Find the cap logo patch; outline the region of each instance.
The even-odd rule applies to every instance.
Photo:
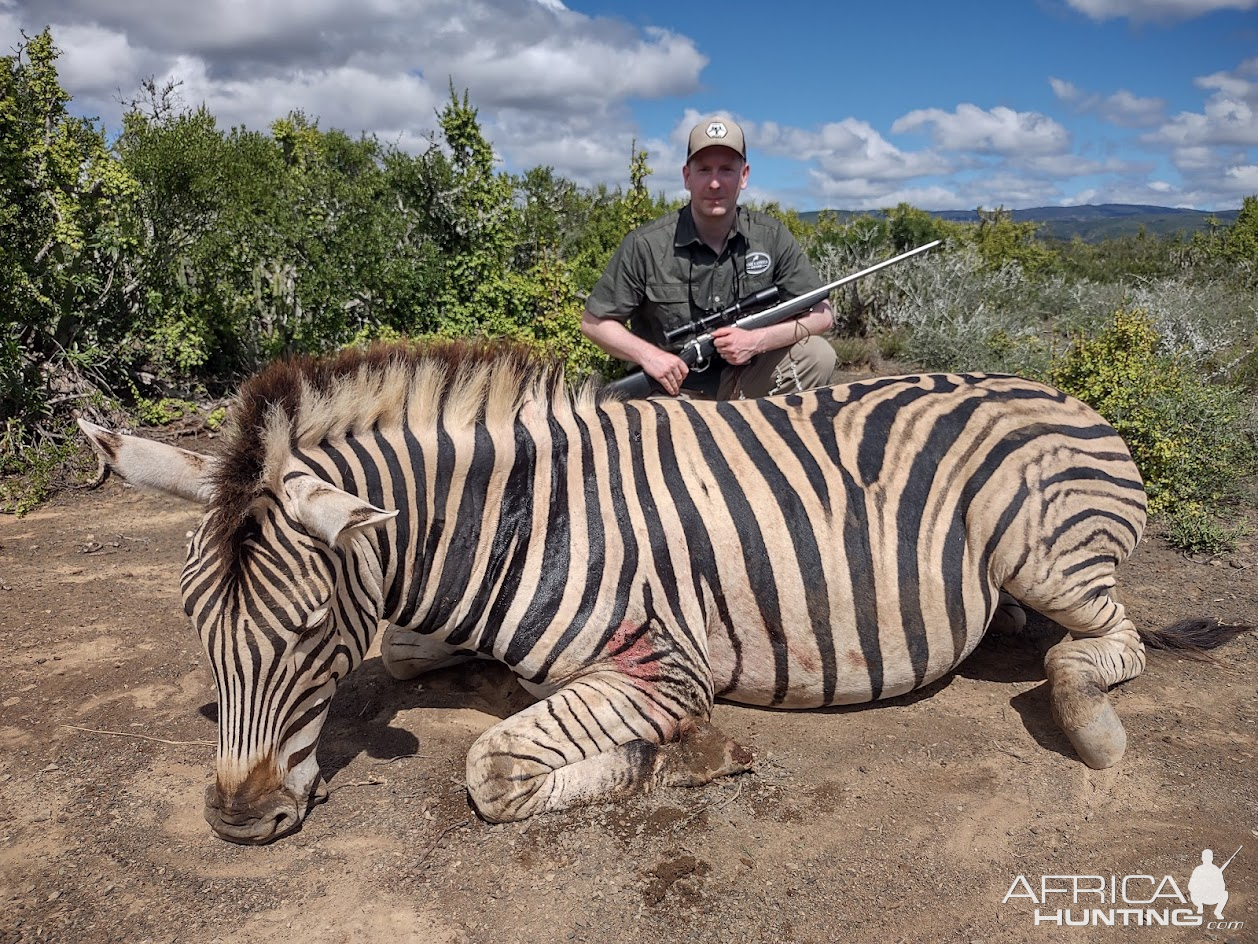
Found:
[[[745,270],[747,275],[752,276],[768,271],[771,265],[771,258],[768,253],[761,251],[755,251],[747,254],[745,262]]]
[[[727,129],[724,123],[718,121],[714,121],[707,126],[706,134],[709,138],[720,139],[725,138],[728,133]]]

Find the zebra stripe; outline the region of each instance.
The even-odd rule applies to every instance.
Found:
[[[717,403],[664,400],[617,402],[567,392],[557,371],[509,348],[454,346],[390,349],[275,365],[242,388],[227,454],[212,464],[213,499],[184,571],[184,604],[205,641],[220,692],[219,775],[211,822],[232,839],[252,812],[299,817],[318,776],[312,752],[335,682],[364,658],[380,620],[389,624],[381,648],[390,672],[405,678],[470,653],[503,661],[541,701],[483,734],[468,755],[468,788],[487,819],[517,818],[653,783],[695,783],[747,767],[749,756],[707,725],[714,697],[789,708],[844,704],[897,695],[935,680],[967,656],[1011,596],[1059,622],[1073,634],[1045,660],[1058,719],[1087,763],[1104,767],[1118,760],[1126,741],[1104,691],[1143,670],[1144,647],[1114,594],[1114,570],[1136,547],[1145,523],[1145,497],[1138,472],[1119,436],[1089,407],[1041,384],[998,375],[919,375],[878,379],[771,399]]]

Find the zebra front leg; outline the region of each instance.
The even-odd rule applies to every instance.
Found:
[[[394,625],[389,625],[381,641],[381,655],[385,668],[392,677],[399,680],[408,680],[429,672],[478,657],[477,653],[459,649],[436,640],[426,635]]]
[[[1051,690],[1051,701],[1054,717],[1086,764],[1096,770],[1113,766],[1122,758],[1126,747],[1126,735],[1122,724],[1106,693],[1111,686],[1139,675],[1144,670],[1146,658],[1143,644],[1121,605],[1106,594],[1073,611],[1044,613],[1069,630],[1073,637],[1052,647],[1045,656],[1045,667]],[[1092,628],[1099,623],[1113,627],[1099,632]]]
[[[474,742],[467,758],[467,785],[474,808],[488,822],[508,822],[661,785],[698,786],[720,776],[749,770],[751,755],[715,730],[705,718],[673,717],[650,695],[615,673],[605,672],[588,675],[489,729]]]

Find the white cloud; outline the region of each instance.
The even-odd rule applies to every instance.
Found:
[[[698,75],[707,62],[690,40],[668,31],[648,28],[645,41],[611,47],[598,35],[559,35],[527,45],[476,45],[447,63],[455,80],[468,86],[479,103],[571,109],[581,107],[600,109],[633,98],[653,98],[696,90]]]
[[[932,151],[906,152],[891,144],[866,122],[848,118],[838,122],[826,123],[814,131],[784,127],[772,122],[746,126],[756,147],[769,154],[815,161],[825,175],[841,178],[846,177],[880,181],[897,181],[948,172],[952,166],[950,162]]]
[[[1247,165],[1231,167],[1226,171],[1225,178],[1232,194],[1241,197],[1258,193],[1258,164],[1247,164]]]
[[[821,197],[821,205],[843,209],[860,210],[877,210],[892,207],[902,202],[906,202],[918,207],[934,209],[948,209],[962,207],[955,192],[941,184],[928,184],[921,187],[905,187],[888,190],[883,182],[860,177],[847,177],[835,176],[814,171],[811,175],[812,189]]]
[[[896,120],[891,129],[893,133],[901,133],[928,130],[936,146],[945,150],[1014,157],[1056,153],[1068,150],[1071,142],[1068,130],[1049,117],[1033,112],[1020,112],[1001,106],[986,111],[972,104],[961,104],[952,112],[935,109],[915,110]]]
[[[1245,11],[1258,7],[1258,0],[1065,0],[1069,6],[1094,20],[1101,21],[1113,18],[1126,18],[1136,21],[1157,21],[1168,22],[1192,19],[1222,10]]]
[[[1220,72],[1196,79],[1194,84],[1203,89],[1215,91],[1206,101],[1201,112],[1181,112],[1145,138],[1148,142],[1186,148],[1218,146],[1258,147],[1258,81],[1249,80],[1245,75],[1258,71],[1254,60],[1248,60],[1231,72]]]
[[[1105,174],[1123,174],[1146,173],[1152,170],[1151,162],[1116,158],[1097,160],[1074,154],[1052,155],[1038,156],[1017,162],[1017,166],[1036,176],[1053,179],[1065,179]]]
[[[1165,100],[1158,98],[1142,98],[1126,90],[1121,89],[1107,96],[1086,92],[1070,82],[1051,77],[1049,82],[1057,98],[1079,114],[1094,114],[1106,121],[1119,127],[1134,128],[1156,127],[1164,118]]]
[[[6,12],[13,0],[0,0],[0,41],[54,23],[53,40],[63,52],[58,71],[78,113],[98,115],[112,128],[120,123],[120,100],[134,97],[146,76],[181,81],[180,98],[191,108],[204,102],[222,126],[244,125],[258,130],[297,108],[318,119],[322,127],[372,133],[403,146],[421,147],[451,86],[477,106],[485,134],[516,168],[546,164],[579,181],[626,179],[633,132],[627,102],[693,93],[707,60],[690,39],[674,32],[576,13],[557,0],[364,0],[352,5],[336,0],[214,0],[156,8],[149,0],[43,0],[38,11]]]
[[[296,72],[285,76],[272,76],[249,82],[236,79],[216,80],[209,76],[202,60],[180,57],[158,83],[168,78],[183,81],[178,93],[185,103],[205,104],[221,128],[244,124],[257,127],[299,109],[326,128],[338,128],[352,135],[369,130],[389,142],[419,141],[419,132],[431,125],[432,115],[443,99],[416,77],[399,74],[382,76],[351,67]]]

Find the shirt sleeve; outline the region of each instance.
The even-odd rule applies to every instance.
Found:
[[[596,317],[612,319],[623,322],[628,320],[640,307],[646,299],[644,283],[639,266],[636,234],[631,233],[623,239],[586,300],[586,310]]]

